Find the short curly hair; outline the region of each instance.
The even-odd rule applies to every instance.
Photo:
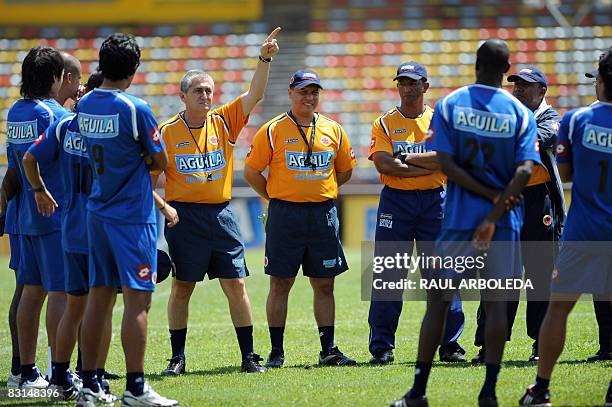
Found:
[[[601,77],[604,84],[605,90],[605,96],[608,101],[612,101],[612,47],[610,47],[601,55],[599,61],[598,72]]]
[[[53,85],[55,81],[62,78],[64,67],[64,62],[60,52],[51,47],[45,46],[37,46],[30,50],[23,61],[21,74],[22,78],[20,92],[23,97],[31,99],[49,97]]]
[[[126,79],[135,74],[137,68],[140,62],[141,51],[134,37],[120,33],[115,33],[106,38],[100,47],[99,56],[99,68],[105,78],[115,81]]]

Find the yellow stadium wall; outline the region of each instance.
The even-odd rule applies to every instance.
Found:
[[[376,220],[376,210],[378,206],[379,195],[346,195],[342,197],[343,210],[341,219],[342,225],[343,245],[352,248],[359,248],[363,240],[374,240],[373,230]],[[6,256],[10,255],[8,236],[5,235],[0,238],[0,256]],[[568,188],[565,192],[566,202],[568,206],[571,200],[570,190]]]
[[[352,248],[360,248],[362,241],[374,241],[374,230],[376,222],[376,212],[379,200],[379,195],[344,195],[342,198],[342,241],[344,246]],[[571,200],[571,190],[566,188],[565,193],[566,205],[568,208]]]
[[[236,21],[253,20],[260,19],[262,12],[262,0],[103,0],[73,1],[33,0],[8,1],[4,0],[0,2],[0,23],[7,26],[34,25],[92,25],[97,26],[107,24],[162,23],[162,24]]]

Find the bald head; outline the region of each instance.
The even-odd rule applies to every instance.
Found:
[[[489,74],[502,74],[508,71],[510,64],[509,60],[510,54],[509,48],[505,42],[499,39],[489,39],[482,44],[477,51],[476,69],[479,71],[485,71]]]
[[[64,73],[63,82],[56,99],[63,106],[69,98],[76,101],[81,78],[81,62],[75,57],[65,52],[61,53],[64,64]]]
[[[65,52],[62,52],[62,56],[64,63],[64,74],[70,73],[75,74],[79,74],[80,77],[81,68],[81,64],[79,60],[75,57]]]

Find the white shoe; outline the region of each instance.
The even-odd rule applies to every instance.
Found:
[[[106,406],[114,406],[115,401],[117,401],[117,397],[111,394],[107,394],[101,389],[96,393],[88,388],[82,388],[78,396],[76,407],[83,407]]]
[[[37,371],[37,377],[33,380],[26,380],[22,382],[20,387],[24,389],[44,389],[48,387],[49,386],[49,382],[43,378],[40,372],[36,369]]]
[[[9,372],[7,380],[7,388],[18,388],[20,384],[21,379],[21,375],[14,375],[10,372]]]
[[[179,401],[168,399],[156,393],[148,383],[144,383],[144,390],[143,394],[139,396],[135,396],[129,391],[125,391],[122,398],[122,407],[141,406],[168,407],[179,407]]]

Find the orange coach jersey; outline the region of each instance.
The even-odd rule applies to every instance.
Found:
[[[425,152],[425,139],[434,110],[427,105],[422,115],[415,119],[407,118],[396,107],[375,120],[372,130],[372,135],[369,152],[369,159],[372,160],[372,156],[375,152],[384,151],[392,155],[399,151],[405,151],[411,153],[418,153]],[[380,175],[381,182],[392,188],[404,190],[420,190],[433,189],[444,185],[446,178],[442,171],[437,171],[430,175],[408,178],[384,175]]]
[[[356,160],[348,138],[343,128],[336,122],[315,112],[315,134],[310,166],[306,161],[308,147],[299,132],[296,124],[287,113],[283,113],[263,125],[256,134],[246,159],[245,164],[261,172],[268,166],[267,193],[272,198],[295,202],[319,202],[336,198],[338,193],[337,172],[347,172],[356,166]],[[313,126],[301,126],[310,143]]]
[[[241,100],[242,96],[209,112],[204,127],[189,129],[181,112],[162,124],[159,128],[166,147],[168,156],[168,164],[165,170],[166,181],[165,188],[165,197],[167,201],[176,201],[192,203],[208,203],[213,204],[226,202],[231,199],[231,194],[233,175],[233,153],[236,140],[240,132],[248,121],[248,116],[244,115]]]
[[[534,168],[531,175],[529,180],[527,186],[532,186],[537,185],[548,182],[551,180],[550,176],[547,169],[542,165],[537,164]]]

